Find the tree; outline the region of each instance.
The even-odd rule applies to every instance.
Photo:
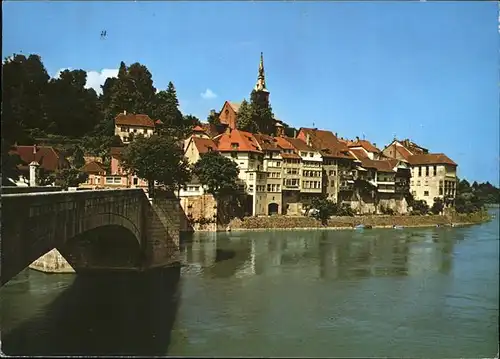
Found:
[[[155,120],[159,120],[163,123],[159,127],[158,131],[163,134],[177,138],[183,138],[186,133],[190,128],[188,121],[183,121],[185,120],[179,109],[179,103],[177,97],[175,88],[172,82],[169,82],[167,90],[161,91],[156,94],[154,110],[153,116]]]
[[[253,90],[250,97],[250,102],[252,110],[252,118],[257,127],[259,132],[270,135],[275,135],[275,122],[274,117],[271,106],[269,102],[268,96],[260,92]]]
[[[121,61],[117,79],[108,84],[112,93],[107,98],[103,99],[103,103],[109,103],[109,105],[105,110],[106,119],[114,119],[120,113],[126,111],[130,113],[153,115],[156,90],[153,85],[152,75],[146,66],[139,63],[135,63],[127,67],[123,61]]]
[[[5,59],[3,63],[2,70],[2,137],[10,141],[12,144],[17,141],[21,143],[26,143],[26,134],[25,130],[33,128],[45,129],[48,125],[47,117],[45,111],[45,100],[49,76],[41,60],[40,56],[32,54],[26,58],[24,55],[14,54],[10,57]]]
[[[412,206],[413,209],[412,214],[417,215],[424,215],[428,213],[429,209],[429,207],[426,201],[424,200],[414,200]]]
[[[85,164],[84,154],[82,150],[79,146],[77,146],[73,154],[73,166],[78,169],[82,168]]]
[[[211,110],[211,111],[208,117],[207,118],[208,123],[211,125],[218,125],[220,124],[219,113],[218,114],[215,110]]]
[[[442,212],[444,209],[444,202],[442,198],[438,197],[436,197],[435,199],[434,197],[434,201],[433,205],[430,210],[431,210],[432,213],[437,215],[438,214],[442,213]]]
[[[187,127],[190,128],[191,128],[197,125],[201,125],[201,121],[195,116],[191,115],[185,115],[184,117],[183,115],[183,120]]]
[[[239,169],[235,162],[217,152],[207,152],[196,162],[193,168],[193,174],[197,176],[203,185],[207,186],[207,192],[213,195],[217,200],[224,196],[236,192],[238,187],[236,181],[239,174]]]
[[[331,200],[330,200],[325,196],[319,196],[312,199],[312,203],[311,204],[312,208],[316,210],[313,215],[316,219],[321,221],[322,225],[326,225],[329,218],[336,213],[337,205]]]
[[[72,137],[80,137],[87,133],[91,132],[98,123],[102,121],[103,117],[95,90],[85,88],[87,80],[87,73],[83,70],[64,70],[59,74],[59,78],[53,79],[49,82],[47,93],[47,114],[51,123],[51,131],[60,135]]]
[[[127,146],[122,155],[122,165],[124,169],[135,175],[148,181],[149,194],[154,195],[154,185],[155,181],[161,185],[165,186],[169,191],[174,191],[186,186],[191,176],[188,163],[183,154],[183,150],[174,139],[165,136],[153,135],[147,139],[140,134],[131,144]]]
[[[13,184],[8,180],[11,179],[15,181],[19,180],[20,172],[18,167],[22,162],[19,156],[20,155],[8,153],[11,151],[12,147],[9,141],[5,140],[2,137],[1,144],[1,165],[2,185],[9,185]]]
[[[243,100],[238,111],[236,125],[237,128],[243,131],[254,133],[258,131],[259,129],[256,123],[252,106],[245,100]]]
[[[86,182],[88,175],[76,168],[66,168],[55,172],[55,182],[56,186],[60,186],[64,189],[68,189],[68,187],[78,187],[80,183]]]

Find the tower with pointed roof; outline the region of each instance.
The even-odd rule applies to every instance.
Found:
[[[254,90],[258,95],[264,97],[267,101],[269,98],[269,93],[270,93],[266,87],[265,75],[264,64],[263,56],[263,52],[261,52],[259,67],[258,76],[256,84],[254,88]]]

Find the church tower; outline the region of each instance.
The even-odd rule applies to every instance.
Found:
[[[263,57],[263,53],[261,52],[259,68],[258,77],[257,82],[254,88],[254,90],[259,97],[264,98],[267,102],[269,99],[269,92],[266,87],[265,77],[264,64]]]

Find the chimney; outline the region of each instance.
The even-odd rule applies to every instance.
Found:
[[[359,142],[359,136],[356,136],[356,142]]]
[[[376,143],[373,143],[373,146],[376,147]]]
[[[126,109],[125,111],[124,109],[123,114],[126,115],[127,113]]]
[[[37,173],[37,169],[39,166],[38,162],[34,161],[32,161],[29,165],[29,185],[30,187],[34,187],[37,186],[37,179],[36,177]]]
[[[338,132],[335,132],[335,137],[338,137]]]

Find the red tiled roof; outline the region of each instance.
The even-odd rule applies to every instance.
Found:
[[[377,153],[381,152],[381,151],[368,141],[364,140],[358,140],[354,142],[350,142],[346,145],[350,148],[357,147],[361,147],[370,152]]]
[[[397,166],[398,161],[394,159],[390,160],[372,160],[368,158],[364,158],[360,159],[362,163],[362,167],[375,169],[379,172],[388,172],[390,173],[395,172],[393,168]]]
[[[208,138],[192,137],[192,140],[199,153],[202,154],[212,151],[217,151],[218,149],[216,144],[213,140]]]
[[[247,132],[236,129],[229,131],[230,133],[226,132],[215,138],[214,139],[220,152],[253,152],[262,153],[258,144],[252,133]],[[234,143],[236,146],[232,147]]]
[[[407,161],[409,160],[409,157],[413,155],[407,148],[403,146],[398,146],[396,143],[395,147],[397,152]]]
[[[271,136],[264,134],[253,134],[253,136],[256,140],[259,145],[260,149],[266,151],[281,151],[280,147],[279,147],[276,139]]]
[[[82,167],[82,171],[88,173],[103,174],[106,172],[104,168],[102,163],[96,161],[92,161],[90,162],[85,164],[83,168]]]
[[[323,157],[336,158],[355,159],[349,152],[349,150],[346,144],[339,141],[337,137],[330,131],[320,130],[308,128],[301,128],[299,131],[299,136],[301,132],[306,136],[309,134],[311,141],[312,147],[320,151]]]
[[[297,138],[285,137],[285,138],[294,148],[295,149],[299,151],[317,151],[312,147],[307,145],[307,143],[301,139]]]
[[[282,149],[294,150],[295,149],[290,142],[289,143],[285,137],[276,137],[275,139],[278,147],[279,147]]]
[[[150,127],[154,128],[155,127],[155,123],[148,115],[140,114],[122,114],[124,113],[117,115],[115,119],[115,124],[118,125],[137,126],[146,127]]]
[[[368,155],[363,149],[359,148],[351,148],[350,151],[356,158],[360,160],[364,158],[368,158]]]
[[[195,132],[205,132],[205,129],[200,126],[201,125],[196,125],[193,129],[192,131]]]
[[[433,153],[429,154],[420,154],[409,156],[408,162],[412,165],[445,164],[450,165],[457,166],[457,164],[443,153]]]
[[[29,164],[33,161],[38,162],[43,169],[47,171],[56,171],[56,170],[69,167],[69,162],[61,155],[59,151],[50,146],[36,146],[36,154],[34,154],[34,146],[16,146],[8,153],[14,154],[18,154],[20,158],[23,163],[19,166],[21,170],[27,169]]]

